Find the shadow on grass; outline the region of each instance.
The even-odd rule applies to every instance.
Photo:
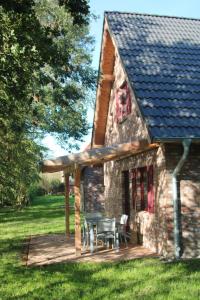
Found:
[[[195,272],[200,273],[200,260],[192,260],[184,262],[164,264],[155,259],[136,259],[136,260],[128,262],[96,264],[86,263],[77,264],[77,263],[58,264],[40,267],[25,268],[18,266],[7,265],[7,272],[12,274],[13,278],[17,278],[20,285],[24,284],[25,278],[29,278],[36,285],[34,289],[23,294],[20,299],[37,299],[37,295],[41,295],[40,299],[47,299],[57,293],[57,299],[91,299],[95,300],[106,299],[114,299],[123,294],[130,299],[161,299],[185,299],[176,297],[176,293],[181,289],[182,283]],[[191,288],[191,296],[198,296],[199,290],[198,285],[195,290]],[[43,283],[43,288],[35,281],[38,276]],[[176,292],[172,290],[173,286],[176,286],[177,290]],[[14,296],[9,299],[19,299]],[[63,292],[61,296],[58,289]],[[187,299],[192,299],[189,294]],[[169,294],[172,296],[168,298]],[[195,299],[200,299],[196,297]]]
[[[5,219],[2,218],[1,223],[5,223],[20,222],[24,222],[29,221],[36,222],[37,220],[37,219],[42,221],[42,219],[53,219],[61,217],[65,216],[64,215],[64,210],[62,209],[55,209],[53,210],[42,210],[39,212],[36,211],[23,213],[16,213],[15,215]]]
[[[58,219],[64,217],[64,209],[59,207],[64,203],[62,199],[57,200],[45,198],[39,198],[33,203],[34,207],[29,207],[22,211],[7,213],[3,212],[4,216],[4,223],[1,228],[5,230],[0,245],[3,251],[1,257],[0,276],[0,280],[2,288],[0,292],[0,299],[8,300],[13,299],[17,300],[28,299],[41,299],[39,300],[56,299],[62,300],[87,299],[99,300],[106,299],[164,299],[200,299],[200,290],[199,286],[200,274],[200,260],[192,260],[170,263],[162,263],[157,258],[137,259],[132,261],[109,263],[56,263],[58,264],[39,267],[25,267],[21,265],[20,254],[24,239],[29,233],[56,233],[56,229],[55,225]],[[47,225],[44,229],[40,230],[46,221]],[[73,218],[73,212],[71,212],[71,218]]]
[[[64,197],[62,196],[45,196],[43,197],[37,197],[30,206],[22,210],[15,210],[6,208],[6,210],[2,209],[1,208],[0,213],[1,223],[20,222],[32,221],[35,222],[39,219],[41,220],[46,218],[47,219],[51,219],[58,218],[64,216],[65,212],[64,201]],[[74,209],[71,208],[71,209],[70,215],[74,215],[73,214]],[[70,202],[70,204],[73,204],[73,200],[71,197]]]

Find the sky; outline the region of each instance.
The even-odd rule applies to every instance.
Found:
[[[101,40],[103,24],[103,19],[104,11],[112,11],[133,12],[153,14],[174,16],[194,18],[200,18],[200,0],[90,0],[91,12],[95,14],[99,18],[95,21],[91,21],[90,30],[91,35],[95,37],[95,47],[93,55],[93,67],[98,69],[100,52]],[[58,145],[53,137],[48,136],[43,140],[44,145],[50,149],[50,157],[56,157],[61,156],[67,154],[65,150]],[[80,150],[83,150],[86,145],[89,144],[91,137],[91,131],[90,134],[85,137],[85,141],[80,146]],[[93,117],[93,111],[90,109],[88,113],[88,119],[91,124]]]

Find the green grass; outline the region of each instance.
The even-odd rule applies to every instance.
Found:
[[[140,259],[128,262],[96,264],[90,263],[78,264],[74,263],[49,265],[50,266],[26,268],[21,264],[20,255],[23,241],[27,236],[36,234],[64,232],[64,210],[63,208],[64,200],[62,196],[37,197],[32,205],[21,211],[3,210],[0,211],[0,245],[1,250],[0,271],[0,299],[5,300],[19,299],[58,300],[68,300],[85,299],[89,300],[114,299],[184,299],[200,299],[200,260],[189,260],[184,262],[174,263],[165,263],[161,262],[157,259]],[[73,215],[71,215],[71,223],[73,223]]]

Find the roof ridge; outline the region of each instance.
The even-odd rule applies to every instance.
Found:
[[[158,17],[167,18],[181,19],[188,20],[196,21],[200,21],[200,18],[196,18],[192,17],[194,18],[179,16],[174,16],[164,15],[154,14],[146,13],[134,12],[118,11],[104,11],[104,15],[112,13],[125,14],[135,15],[144,16]]]

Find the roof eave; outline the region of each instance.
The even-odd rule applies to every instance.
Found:
[[[162,138],[157,137],[153,137],[152,140],[152,142],[159,143],[180,143],[184,140],[186,139],[190,139],[193,141],[191,142],[200,143],[200,137],[168,137],[164,138],[160,137]]]
[[[97,87],[96,92],[96,96],[95,100],[96,99],[95,103],[93,119],[92,133],[91,140],[91,148],[93,147],[94,143],[94,135],[95,125],[94,127],[95,121],[95,116],[97,103],[97,99],[99,84],[99,78],[98,80],[97,78]],[[105,13],[104,15],[103,24],[102,28],[101,39],[101,46],[99,58],[98,69],[98,78],[101,76],[100,75],[100,67],[102,56],[102,44],[104,31],[105,25]]]

